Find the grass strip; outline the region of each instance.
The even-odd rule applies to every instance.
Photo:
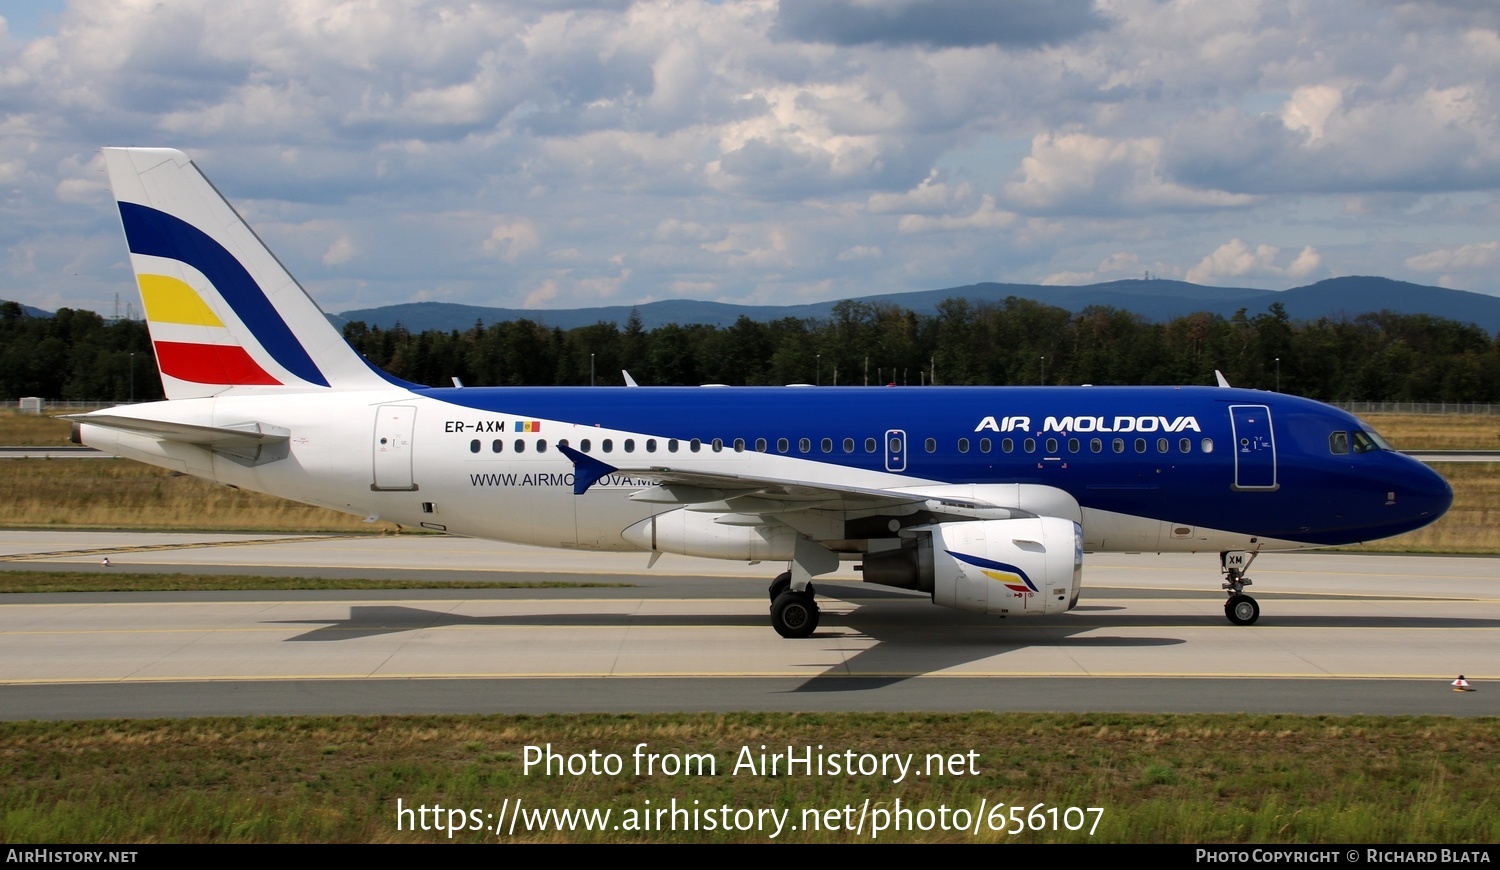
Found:
[[[869,809],[909,809],[916,830],[884,831],[879,842],[1412,843],[1481,844],[1500,842],[1500,732],[1494,719],[1100,714],[740,714],[546,716],[280,717],[106,722],[0,723],[0,825],[8,841],[37,843],[262,842],[769,842],[770,830],[706,829],[710,809],[790,811],[780,842],[869,842],[873,837],[844,829]],[[788,746],[794,755],[910,753],[919,767],[932,755],[965,760],[945,774],[908,776],[786,773]],[[434,821],[492,825],[518,805],[531,810],[609,810],[606,830],[522,821],[510,832],[433,829]],[[976,812],[982,804],[1042,809],[1041,828],[1017,833],[943,829],[938,813]],[[528,746],[579,756],[573,775],[523,769]],[[1094,833],[1053,823],[1050,808],[1103,807]],[[650,830],[629,830],[631,814],[669,809],[699,810],[696,824],[683,815],[653,818]],[[398,825],[398,799],[404,808],[444,808]],[[637,746],[654,756],[652,774],[635,770]],[[661,770],[696,756],[693,774]],[[758,767],[773,755],[783,759],[778,775]],[[619,774],[602,772],[613,755],[622,764]]]
[[[513,581],[458,580],[454,581],[378,580],[359,578],[336,578],[148,573],[127,573],[101,570],[81,572],[0,570],[0,593],[65,592],[256,591],[309,590],[488,589],[525,589],[595,587],[626,587],[632,584],[593,582]]]

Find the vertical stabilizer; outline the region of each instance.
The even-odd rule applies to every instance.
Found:
[[[127,240],[165,392],[169,399],[205,397],[227,393],[302,392],[330,389],[379,389],[393,382],[367,364],[343,339],[315,303],[191,161],[178,150],[151,148],[104,148],[103,155]]]

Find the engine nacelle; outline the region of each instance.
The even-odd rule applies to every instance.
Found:
[[[865,581],[930,592],[934,604],[996,615],[1060,613],[1071,609],[1079,601],[1082,567],[1082,528],[1077,522],[1056,516],[999,520],[943,523],[909,530],[921,533],[917,547],[869,555],[865,561]]]
[[[691,556],[749,561],[790,560],[794,554],[797,535],[790,527],[744,526],[716,522],[713,514],[678,509],[655,515],[624,530],[621,537],[642,550],[654,550]]]

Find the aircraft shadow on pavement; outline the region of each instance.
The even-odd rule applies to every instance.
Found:
[[[831,586],[822,591],[822,598],[861,603],[848,613],[825,607],[819,631],[810,640],[836,640],[852,631],[877,642],[838,665],[808,679],[795,692],[869,690],[1022,649],[1053,646],[1058,649],[1166,647],[1189,642],[1181,636],[1123,636],[1097,633],[1114,629],[1175,629],[1212,627],[1227,632],[1252,632],[1271,627],[1306,629],[1345,628],[1497,628],[1500,620],[1464,617],[1299,615],[1271,614],[1253,628],[1214,624],[1223,618],[1214,613],[1172,614],[1144,612],[1121,606],[1081,606],[1068,614],[1000,618],[931,607],[921,596],[868,588]],[[472,616],[398,605],[353,605],[346,619],[274,621],[278,624],[317,626],[287,642],[337,642],[404,632],[453,627],[566,627],[570,626],[691,627],[764,627],[768,643],[795,644],[808,642],[775,638],[764,615],[746,614],[537,613],[516,615]]]

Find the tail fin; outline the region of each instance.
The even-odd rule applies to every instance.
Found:
[[[178,150],[150,148],[104,148],[103,155],[129,247],[165,391],[169,399],[204,397],[228,393],[388,388],[394,380],[374,369],[345,342],[315,303],[191,161]]]

